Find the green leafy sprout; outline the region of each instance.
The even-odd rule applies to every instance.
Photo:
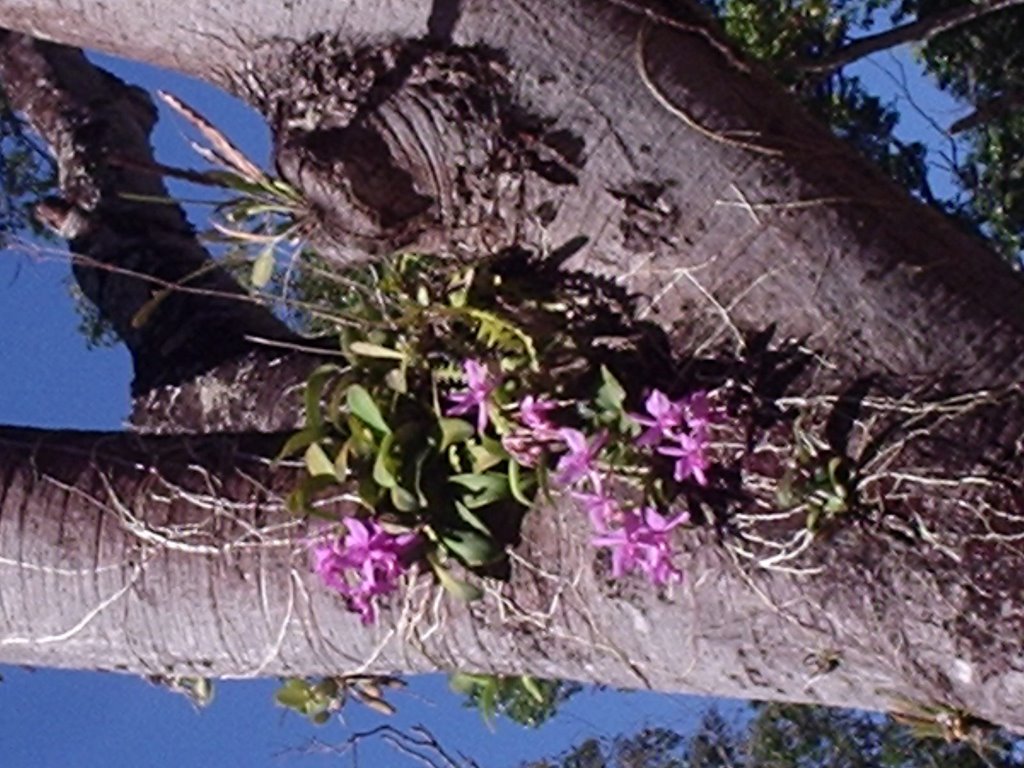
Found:
[[[478,709],[485,723],[492,728],[497,717],[504,717],[523,726],[533,728],[541,726],[556,714],[560,705],[582,688],[579,684],[561,681],[540,679],[528,675],[515,676],[488,675],[460,672],[450,675],[449,684],[452,690],[466,697],[465,706]]]

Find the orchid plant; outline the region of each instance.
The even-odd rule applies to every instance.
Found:
[[[657,388],[631,397],[607,366],[577,366],[574,382],[564,381],[555,362],[587,353],[564,334],[539,334],[496,307],[515,306],[510,296],[494,297],[500,283],[478,267],[450,270],[441,277],[418,258],[404,255],[379,272],[362,305],[348,308],[364,322],[344,325],[342,349],[347,365],[325,365],[313,373],[306,390],[307,425],[286,444],[282,455],[304,454],[306,477],[288,500],[293,509],[328,521],[309,538],[313,570],[367,625],[377,621],[379,605],[419,563],[431,568],[442,586],[466,600],[480,596],[480,589],[452,573],[456,563],[470,572],[491,573],[505,559],[508,525],[553,496],[575,501],[581,515],[590,522],[594,552],[607,552],[610,579],[641,575],[656,588],[682,579],[673,537],[690,521],[681,496],[707,485],[713,472],[709,437],[720,414],[709,394],[700,390],[675,399]],[[335,498],[339,484],[357,490],[359,509],[338,517]]]

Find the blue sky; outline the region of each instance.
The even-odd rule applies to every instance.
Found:
[[[4,669],[0,693],[0,752],[5,766],[103,768],[220,765],[226,766],[339,765],[338,757],[299,754],[312,737],[340,743],[349,733],[379,725],[387,719],[355,705],[344,721],[317,728],[272,704],[274,681],[220,683],[214,705],[198,714],[185,699],[135,678],[95,673]],[[0,423],[53,427],[119,429],[127,415],[130,362],[123,347],[86,351],[64,283],[69,268],[62,252],[25,246],[0,255]],[[555,754],[589,735],[627,733],[654,722],[687,731],[710,700],[678,696],[588,691],[571,700],[556,721],[533,733],[502,722],[492,734],[473,711],[463,709],[440,675],[419,678],[393,700],[400,712],[393,723],[406,727],[420,723],[431,728],[446,746],[476,756],[484,766],[514,766],[521,760]],[[103,65],[146,88],[166,88],[202,110],[256,161],[267,160],[270,140],[262,121],[239,102],[198,83],[150,68],[97,57]],[[159,159],[171,165],[199,166],[184,137],[187,127],[161,106],[162,116],[155,138]],[[865,80],[901,99],[898,70],[885,55],[858,67]],[[956,106],[926,86],[910,68],[909,84],[917,99],[944,116],[940,123],[947,126],[957,116]],[[365,765],[411,765],[390,752],[364,752]],[[932,128],[908,108],[906,137],[925,136]],[[172,185],[172,191],[196,197],[196,189]],[[895,81],[882,70],[897,71]],[[726,709],[737,712],[737,704],[726,704]]]

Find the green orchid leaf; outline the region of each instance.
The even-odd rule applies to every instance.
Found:
[[[431,552],[426,555],[427,560],[443,588],[457,598],[466,602],[472,602],[482,597],[483,593],[480,588],[452,576],[451,572],[441,564],[436,553]]]
[[[334,462],[334,474],[339,480],[343,481],[348,477],[349,471],[349,462],[350,446],[351,440],[347,440],[340,448]]]
[[[277,690],[274,697],[276,702],[281,706],[299,711],[303,711],[312,695],[309,685],[306,681],[298,678],[291,678],[286,681]]]
[[[536,483],[538,488],[543,495],[544,499],[550,501],[551,499],[549,476],[549,471],[545,462],[540,460],[535,470]]]
[[[347,425],[349,434],[350,451],[355,457],[368,458],[376,455],[378,445],[376,440],[376,436],[372,429],[359,419],[354,416],[349,416]]]
[[[474,426],[466,420],[446,417],[439,419],[438,423],[441,431],[441,443],[440,450],[444,451],[452,445],[463,443],[472,437],[475,432]]]
[[[466,505],[456,500],[454,504],[459,518],[485,537],[491,538],[492,534],[488,528],[476,514]]]
[[[618,414],[622,412],[626,394],[624,389],[607,367],[602,366],[600,370],[602,382],[598,390],[595,401],[601,412]]]
[[[484,436],[480,441],[467,444],[467,449],[472,462],[472,467],[475,473],[482,473],[492,468],[501,462],[508,459],[508,455],[499,441]]]
[[[317,725],[325,725],[330,719],[330,712],[322,710],[311,714],[310,718],[313,723]]]
[[[531,507],[533,503],[528,494],[531,487],[535,484],[534,480],[522,477],[519,464],[515,460],[510,460],[507,467],[508,483],[508,487],[511,494],[514,499],[525,507]]]
[[[423,478],[424,468],[432,453],[431,447],[428,445],[417,454],[414,465],[414,490],[421,508],[427,507],[428,503],[423,487]]]
[[[308,514],[336,521],[336,515],[320,511],[312,507],[312,502],[315,495],[321,491],[336,484],[336,478],[332,475],[322,475],[318,476],[308,476],[302,479],[297,487],[286,497],[286,507],[295,515]]]
[[[269,282],[273,274],[275,263],[274,255],[275,245],[272,241],[266,245],[261,251],[253,263],[250,278],[251,283],[254,288],[260,289],[266,286]]]
[[[372,474],[373,480],[382,488],[391,489],[397,487],[397,481],[393,468],[394,458],[389,454],[394,443],[394,435],[390,432],[382,439],[374,464]]]
[[[450,675],[448,680],[450,689],[455,692],[460,694],[469,695],[473,693],[479,685],[478,676],[473,674],[457,672]]]
[[[372,396],[365,388],[357,384],[353,384],[348,388],[347,399],[349,410],[364,423],[379,432],[387,434],[391,431]]]
[[[496,561],[504,554],[493,539],[475,530],[453,529],[444,529],[438,532],[441,542],[445,549],[469,567],[479,567]]]
[[[843,475],[842,458],[837,456],[829,460],[827,467],[829,481],[835,496],[845,499],[848,494],[844,476]]]
[[[497,703],[499,691],[498,681],[496,678],[492,678],[479,689],[478,707],[482,717],[489,729],[493,729],[497,711]]]
[[[523,688],[536,702],[541,703],[545,701],[544,695],[537,682],[532,676],[525,675],[519,678],[519,681]]]
[[[339,692],[339,686],[337,680],[332,677],[326,677],[311,687],[315,695],[323,700],[333,698],[337,696]]]
[[[396,485],[390,488],[390,497],[393,505],[398,511],[406,513],[411,513],[416,511],[421,508],[420,502],[416,496],[400,486]]]
[[[346,382],[342,381],[335,386],[328,399],[326,411],[327,417],[335,428],[340,432],[346,431],[343,426],[345,422],[343,404],[346,401],[348,386]]]
[[[385,490],[381,486],[376,483],[372,477],[362,477],[358,485],[357,490],[360,500],[368,507],[375,508],[382,498]]]
[[[510,494],[507,474],[497,473],[466,473],[449,476],[449,481],[463,487],[472,492],[472,495],[463,496],[463,500],[468,508],[479,508],[508,497]]]
[[[343,372],[337,365],[329,363],[317,367],[308,378],[304,394],[304,402],[307,428],[321,428],[323,424],[320,405],[324,386],[330,377]]]
[[[821,513],[822,510],[816,506],[810,509],[806,518],[806,527],[810,532],[815,533],[818,531]]]
[[[405,361],[406,355],[400,351],[377,344],[363,341],[353,341],[348,346],[348,350],[353,354],[359,356],[380,359],[387,359],[401,361]]]
[[[406,366],[402,365],[388,371],[384,378],[385,384],[394,391],[400,394],[405,394],[408,390],[408,384],[406,372]]]
[[[325,433],[321,428],[315,427],[308,427],[292,435],[284,444],[274,460],[276,462],[294,455],[307,447],[311,444],[319,441],[325,437]]]
[[[314,477],[328,476],[337,479],[334,462],[329,458],[327,454],[319,443],[314,442],[308,446],[305,452],[305,462],[308,473]]]
[[[285,689],[279,689],[275,694],[275,700],[278,705],[288,708],[304,712],[309,698],[308,692],[301,692]]]
[[[479,492],[492,489],[496,487],[503,487],[507,485],[507,480],[506,476],[498,473],[464,473],[450,476],[449,481],[474,492]]]

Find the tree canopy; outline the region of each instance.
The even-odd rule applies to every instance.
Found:
[[[916,196],[959,219],[988,238],[1009,260],[1017,262],[1024,247],[1024,146],[1020,97],[1024,66],[1019,40],[1024,27],[1024,10],[1017,2],[976,2],[972,0],[799,0],[772,2],[749,0],[707,0],[706,5],[720,18],[729,35],[754,56],[768,63],[834,130]],[[932,81],[973,110],[952,123],[941,116],[928,116],[945,131],[944,145],[928,147],[919,140],[901,140],[894,135],[899,116],[893,106],[874,96],[859,77],[845,73],[848,64],[895,45],[909,43]],[[929,178],[929,168],[937,166],[954,184],[956,193],[934,193]]]
[[[527,768],[1017,768],[1023,763],[1019,742],[1004,733],[975,744],[946,741],[940,734],[920,735],[912,727],[888,716],[819,707],[778,704],[756,704],[750,716],[728,720],[713,708],[707,711],[695,732],[682,734],[661,726],[617,737],[588,739],[558,758],[530,764]]]

